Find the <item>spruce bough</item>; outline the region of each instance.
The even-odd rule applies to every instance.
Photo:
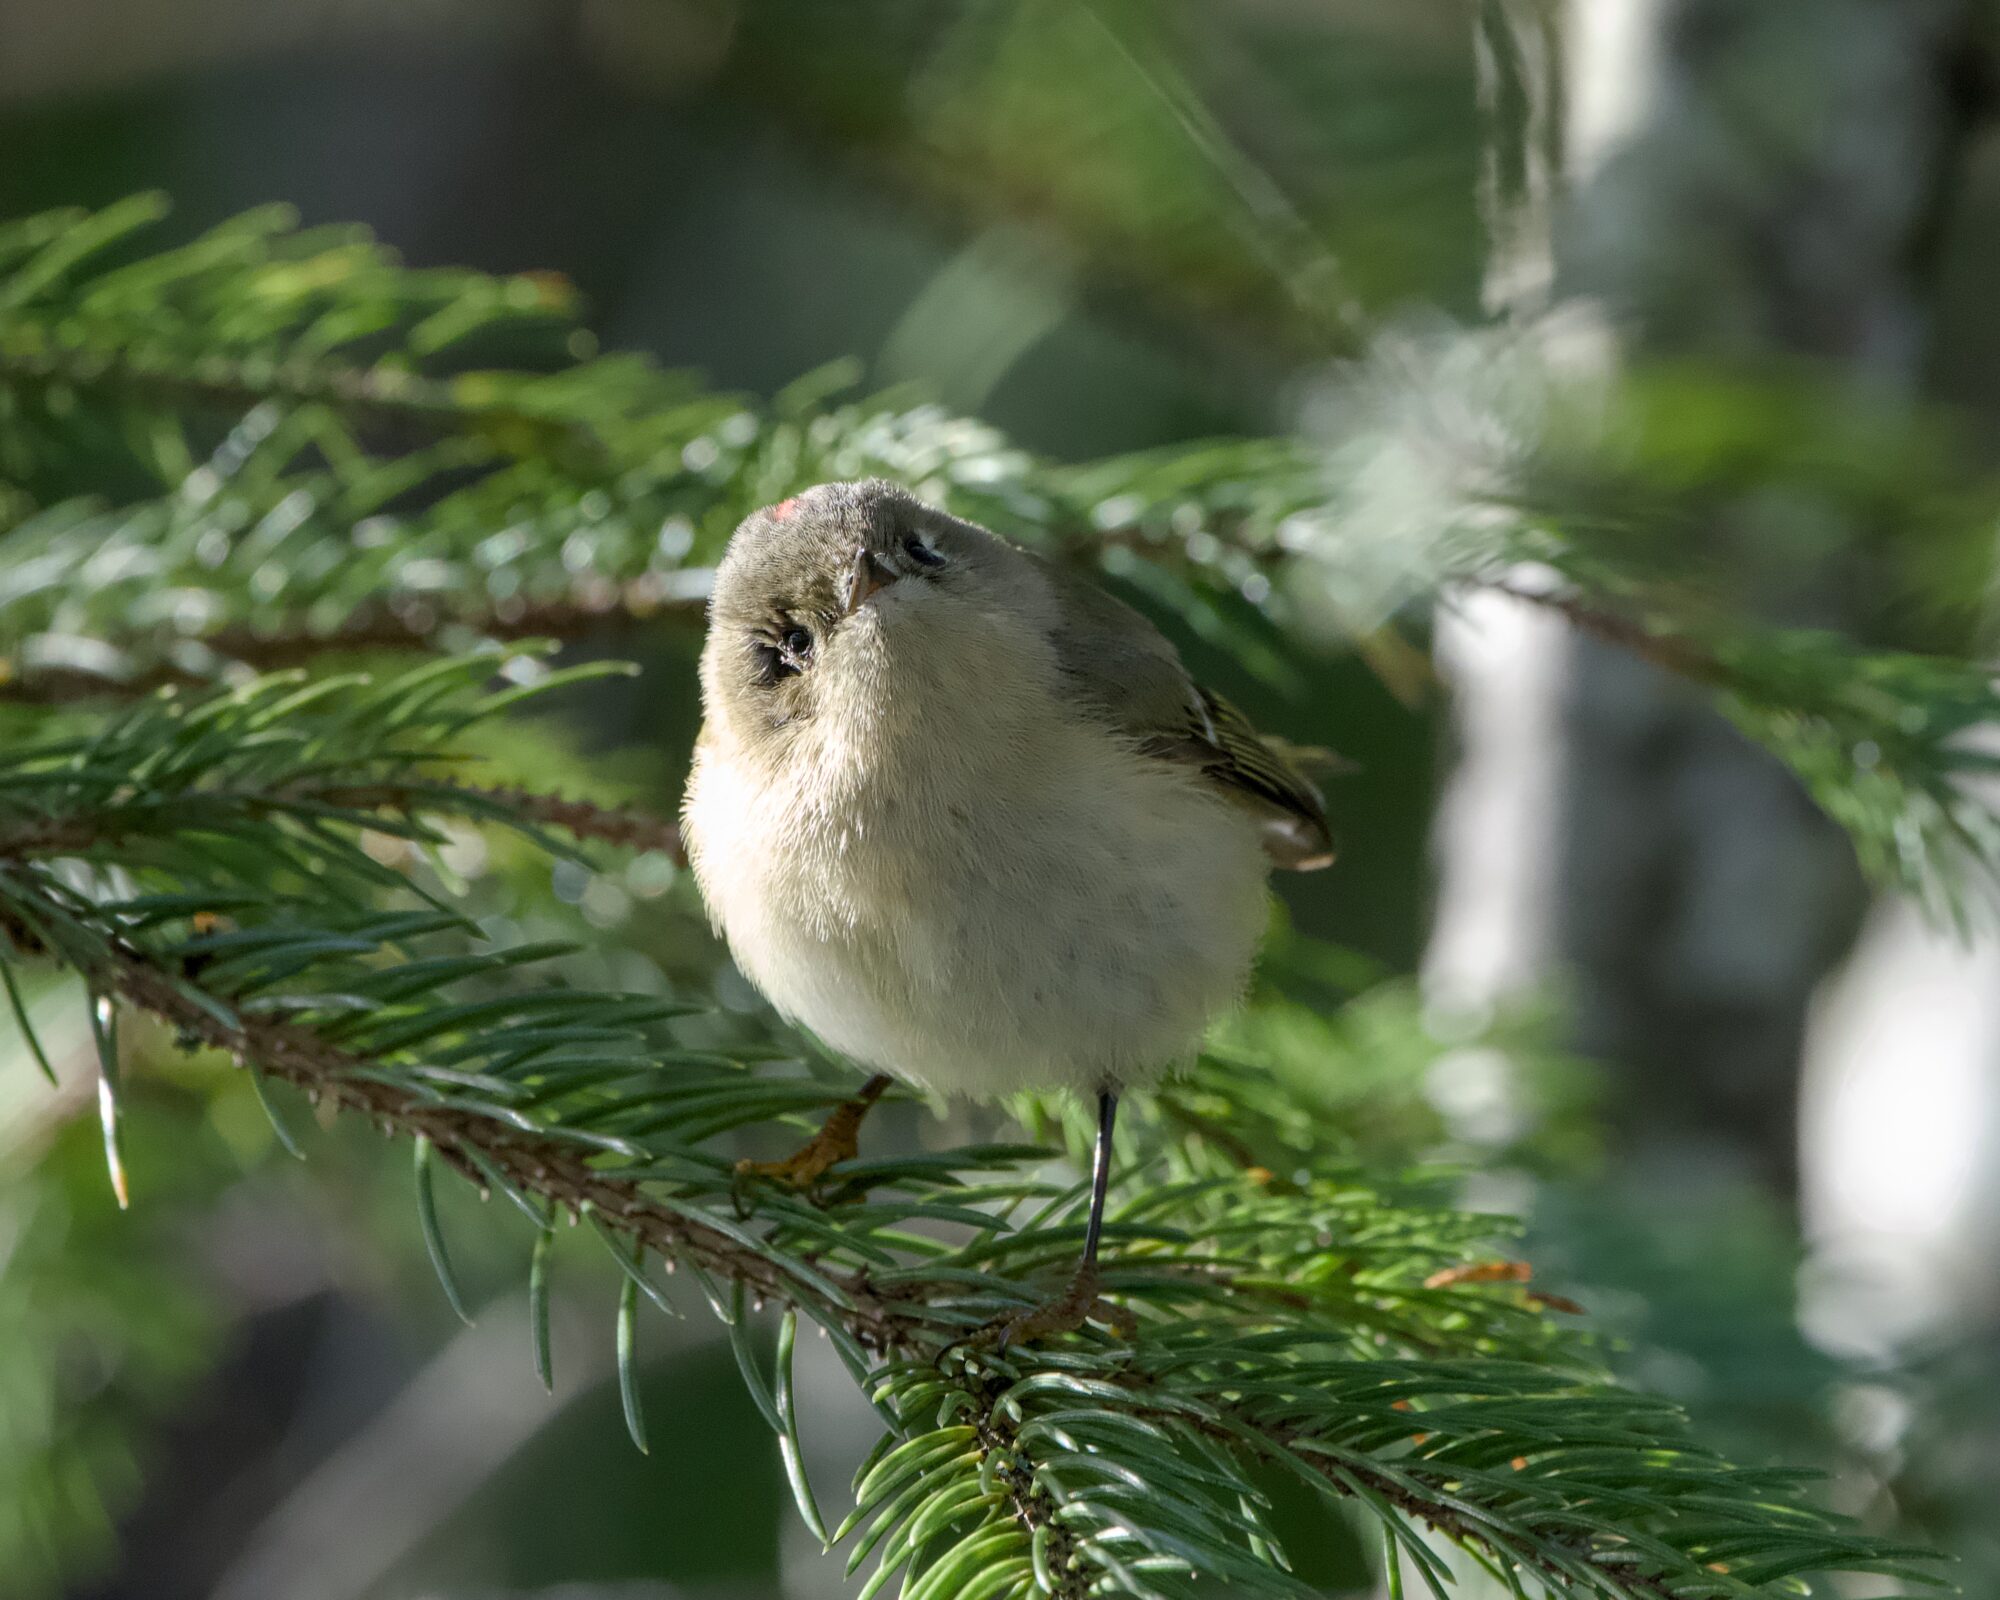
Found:
[[[697,613],[707,565],[742,512],[824,479],[887,475],[1064,558],[1097,562],[1256,650],[1270,648],[1240,598],[1260,594],[1281,618],[1302,556],[1287,531],[1325,496],[1324,461],[1289,441],[1230,443],[1062,470],[1027,459],[981,426],[922,407],[834,400],[812,383],[763,411],[628,358],[581,359],[559,283],[406,270],[366,237],[259,212],[167,253],[143,255],[134,232],[160,210],[153,200],[0,226],[0,458],[10,559],[0,575],[0,644],[16,728],[0,761],[0,921],[16,1018],[31,1034],[14,968],[53,964],[81,976],[103,1059],[106,1151],[120,1171],[117,1018],[141,1012],[252,1073],[285,1141],[310,1153],[291,1090],[411,1140],[418,1226],[453,1303],[461,1303],[433,1191],[468,1180],[528,1225],[531,1327],[547,1328],[548,1236],[566,1218],[599,1237],[621,1285],[617,1338],[630,1427],[644,1441],[632,1376],[647,1303],[705,1302],[726,1327],[808,1525],[846,1549],[864,1588],[936,1600],[1039,1594],[1189,1595],[1218,1576],[1247,1594],[1304,1594],[1266,1512],[1281,1480],[1377,1529],[1391,1593],[1485,1569],[1514,1595],[1764,1596],[1836,1569],[1934,1581],[1924,1556],[1818,1509],[1793,1475],[1732,1465],[1693,1439],[1673,1407],[1606,1382],[1575,1323],[1506,1260],[1505,1224],[1441,1204],[1442,1179],[1376,1180],[1334,1139],[1311,1073],[1263,1076],[1213,1058],[1144,1100],[1119,1134],[1103,1278],[1138,1330],[999,1354],[965,1349],[963,1335],[1030,1303],[1029,1281],[1075,1255],[1083,1196],[1039,1143],[972,1146],[840,1164],[815,1195],[740,1183],[736,1137],[776,1148],[852,1091],[776,1028],[726,1049],[699,1042],[708,993],[611,993],[559,981],[562,947],[493,940],[457,906],[439,850],[468,831],[510,830],[550,856],[679,851],[671,823],[627,808],[538,789],[470,757],[521,704],[576,691],[519,640],[579,636],[612,615],[675,621]],[[1921,888],[1948,915],[1996,856],[1993,814],[1959,785],[1977,762],[1952,735],[2000,709],[1976,666],[1731,627],[1551,521],[1493,521],[1491,542],[1450,540],[1427,575],[1431,590],[1503,582],[1528,545],[1564,582],[1536,597],[1708,684],[1748,730],[1794,764],[1887,878]],[[843,1521],[804,1470],[791,1357],[805,1324],[824,1333],[885,1418]],[[1021,1112],[1073,1158],[1082,1140],[1073,1106],[1029,1102]],[[539,368],[479,365],[490,348],[523,348]]]

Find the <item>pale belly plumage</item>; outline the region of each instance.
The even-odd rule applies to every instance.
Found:
[[[921,738],[863,765],[838,746],[804,739],[778,776],[758,775],[726,739],[710,739],[699,752],[684,811],[693,863],[710,911],[743,971],[779,1010],[858,1063],[931,1089],[982,1096],[1065,1084],[1085,1091],[1140,1083],[1191,1055],[1207,1022],[1240,997],[1266,917],[1265,863],[1254,822],[1189,770],[1124,748],[1097,729],[1044,722],[946,766],[920,757]]]

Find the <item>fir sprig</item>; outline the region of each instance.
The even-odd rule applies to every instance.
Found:
[[[1734,1468],[1691,1443],[1670,1408],[1600,1381],[1587,1350],[1503,1257],[1504,1227],[1438,1206],[1431,1186],[1374,1184],[1334,1150],[1308,1073],[1272,1079],[1219,1129],[1215,1064],[1128,1122],[1107,1233],[1106,1284],[1139,1331],[995,1357],[967,1339],[1025,1303],[1075,1255],[1080,1195],[1033,1145],[979,1146],[839,1165],[816,1196],[743,1178],[730,1140],[775,1144],[842,1096],[772,1025],[758,1046],[721,1054],[688,1031],[707,994],[609,993],[559,982],[560,946],[494,942],[439,893],[425,860],[460,829],[509,826],[551,852],[591,843],[676,853],[668,822],[488,781],[459,757],[465,731],[558,681],[492,653],[454,658],[460,642],[595,628],[607,615],[693,615],[720,545],[743,512],[819,480],[878,474],[1161,597],[1224,640],[1262,608],[1298,615],[1340,572],[1314,534],[1333,487],[1326,453],[1295,441],[1237,442],[1068,469],[1034,461],[979,424],[895,399],[841,401],[814,384],[761,409],[629,359],[594,360],[576,345],[559,283],[406,270],[370,240],[260,212],[160,256],[138,254],[132,231],[158,210],[149,202],[29,219],[0,236],[0,468],[20,484],[0,587],[0,645],[17,699],[103,702],[0,753],[0,925],[17,960],[52,961],[83,977],[102,1058],[106,1132],[116,1157],[119,1006],[412,1141],[418,1227],[452,1303],[462,1304],[433,1196],[443,1168],[510,1202],[535,1232],[529,1295],[546,1326],[548,1234],[561,1215],[588,1220],[618,1271],[627,1425],[645,1438],[629,1366],[642,1302],[670,1302],[653,1268],[685,1268],[730,1335],[810,1526],[823,1526],[799,1446],[789,1362],[800,1317],[822,1328],[892,1422],[857,1491],[880,1584],[899,1571],[911,1600],[1096,1593],[1174,1596],[1217,1574],[1257,1593],[1296,1593],[1260,1504],[1271,1470],[1357,1508],[1384,1532],[1391,1567],[1445,1582],[1441,1539],[1524,1593],[1745,1598],[1829,1568],[1925,1576],[1909,1552],[1809,1507],[1788,1479]],[[1420,554],[1416,594],[1497,580],[1532,550],[1570,580],[1560,604],[1664,658],[1683,651],[1751,729],[1809,773],[1884,868],[1952,878],[1995,846],[1948,758],[1987,705],[1980,682],[1834,646],[1753,648],[1744,629],[1697,632],[1649,595],[1521,522],[1461,527]],[[408,645],[443,657],[399,677],[249,675],[341,649]],[[106,500],[66,498],[75,461],[113,457],[144,486]],[[746,1332],[760,1302],[784,1312],[776,1371]],[[1901,786],[1862,792],[1847,771],[1888,767]],[[237,687],[155,695],[138,691],[220,678]],[[480,365],[527,345],[546,365]]]
[[[1154,596],[1282,682],[1285,670],[1247,620],[1259,607],[1294,626],[1329,615],[1364,641],[1399,609],[1468,588],[1504,587],[1701,684],[1848,829],[1867,868],[1961,922],[2000,866],[2000,842],[1965,732],[2000,715],[2000,699],[1975,664],[1771,631],[1705,603],[1670,514],[1659,539],[1626,522],[1605,535],[1538,512],[1529,485],[1539,446],[1583,403],[1506,340],[1448,360],[1397,344],[1353,379],[1352,436],[1332,451],[1294,440],[1222,441],[1068,468],[1035,461],[982,424],[892,397],[840,400],[828,374],[763,409],[632,358],[585,360],[553,370],[469,366],[484,341],[530,328],[563,360],[573,359],[572,297],[551,280],[410,269],[356,230],[296,229],[281,210],[255,212],[165,254],[131,257],[133,233],[161,210],[146,197],[95,214],[51,212],[0,231],[0,439],[22,481],[53,480],[91,417],[146,467],[159,491],[115,506],[69,499],[18,514],[0,587],[0,688],[17,701],[61,701],[308,662],[328,653],[393,647],[449,652],[481,639],[582,636],[618,619],[698,618],[713,560],[742,514],[821,480],[879,475]],[[1522,561],[1558,575],[1556,584],[1520,585]]]
[[[803,1515],[820,1518],[797,1444],[786,1331],[775,1370],[745,1335],[753,1307],[771,1303],[822,1328],[894,1424],[859,1480],[856,1549],[913,1596],[1187,1594],[1199,1577],[1225,1576],[1254,1593],[1297,1594],[1263,1513],[1262,1473],[1280,1470],[1379,1522],[1399,1560],[1444,1582],[1438,1537],[1521,1586],[1591,1596],[1750,1596],[1803,1572],[1840,1567],[1922,1578],[1912,1553],[1807,1507],[1789,1478],[1734,1468],[1690,1442],[1672,1408],[1601,1382],[1582,1343],[1559,1329],[1508,1271],[1487,1271],[1496,1225],[1371,1185],[1333,1155],[1300,1149],[1284,1175],[1205,1157],[1170,1120],[1136,1120],[1108,1229],[1107,1288],[1137,1315],[1138,1334],[995,1356],[966,1341],[978,1328],[1028,1302],[1077,1248],[1079,1191],[1049,1181],[1035,1147],[979,1146],[836,1168],[837,1192],[813,1198],[741,1180],[721,1140],[825,1109],[841,1090],[770,1050],[728,1056],[678,1042],[677,1024],[701,999],[578,990],[545,975],[555,948],[492,944],[364,838],[387,832],[421,851],[449,826],[536,826],[536,806],[458,780],[454,738],[520,696],[485,690],[497,660],[485,655],[388,680],[263,681],[233,692],[135,705],[95,733],[25,745],[0,756],[0,918],[20,957],[56,959],[100,995],[161,1019],[182,1038],[413,1140],[421,1230],[448,1295],[462,1305],[431,1196],[440,1166],[509,1201],[542,1240],[560,1215],[589,1220],[622,1275],[621,1349],[629,1352],[640,1301],[669,1297],[650,1267],[683,1268],[731,1328],[746,1375],[785,1451]],[[359,782],[395,791],[384,808],[328,798]],[[1292,1117],[1242,1132],[1284,1146]],[[546,1304],[546,1259],[538,1245],[532,1292]]]

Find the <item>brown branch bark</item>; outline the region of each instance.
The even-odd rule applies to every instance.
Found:
[[[617,586],[606,581],[554,600],[498,604],[482,609],[440,611],[425,602],[388,603],[359,611],[337,628],[318,633],[237,626],[176,643],[196,643],[224,659],[266,672],[304,665],[331,654],[436,647],[440,635],[455,632],[482,639],[575,641],[620,618],[698,622],[706,613],[703,599],[668,595],[656,575],[648,575]],[[1654,632],[1639,621],[1576,596],[1518,587],[1501,579],[1472,584],[1561,614],[1578,629],[1689,680],[1712,687],[1724,681],[1721,666],[1687,639]],[[209,687],[215,679],[156,658],[128,677],[113,678],[66,666],[17,666],[11,676],[0,671],[0,701],[46,705],[133,698],[165,687]]]
[[[489,803],[519,819],[559,830],[575,838],[640,851],[660,851],[681,865],[687,860],[679,829],[672,821],[632,808],[571,799],[512,786],[483,786],[446,781],[289,787],[266,792],[197,790],[165,802],[167,808],[188,803],[219,802],[253,813],[281,812],[302,802],[356,811],[393,811],[415,816],[444,798],[457,797]],[[27,822],[0,834],[0,859],[71,855],[130,838],[143,831],[130,810],[111,809]]]
[[[315,1103],[325,1100],[400,1134],[423,1138],[476,1182],[483,1182],[477,1157],[526,1192],[578,1217],[591,1213],[612,1231],[643,1244],[667,1261],[685,1261],[745,1286],[755,1297],[799,1305],[839,1321],[865,1346],[884,1351],[914,1344],[916,1322],[899,1302],[870,1292],[858,1277],[823,1271],[847,1303],[830,1302],[774,1262],[718,1231],[664,1206],[637,1181],[601,1174],[575,1144],[359,1075],[373,1063],[320,1039],[310,1028],[254,1016],[226,1023],[134,952],[115,956],[92,980],[173,1027],[184,1039],[227,1053],[242,1065],[296,1085]]]
[[[510,599],[459,609],[442,608],[424,600],[404,599],[362,608],[337,628],[320,633],[262,630],[245,626],[228,627],[199,641],[216,653],[264,670],[303,664],[329,652],[408,647],[432,642],[441,631],[456,630],[500,640],[539,638],[574,640],[616,618],[694,620],[706,614],[704,598],[671,594],[663,574],[649,572],[621,583],[598,577],[585,577],[563,594],[539,600]]]
[[[1675,675],[1709,688],[1724,686],[1727,678],[1726,669],[1709,653],[1686,637],[1658,632],[1639,619],[1597,604],[1578,594],[1527,587],[1502,578],[1479,580],[1469,585],[1557,613],[1582,632],[1602,642],[1616,646]]]
[[[1548,1579],[1558,1581],[1568,1575],[1532,1550],[1510,1550],[1442,1495],[1432,1498],[1412,1492],[1395,1478],[1349,1462],[1345,1468],[1352,1477],[1413,1521],[1463,1546],[1484,1550],[1503,1565],[1521,1565]],[[1191,1425],[1226,1447],[1241,1447],[1247,1434],[1267,1448],[1292,1452],[1344,1498],[1353,1494],[1313,1451],[1297,1451],[1296,1446],[1310,1442],[1310,1436],[1297,1429],[1254,1421],[1237,1408],[1224,1405],[1216,1409],[1232,1424],[1224,1427],[1190,1418],[1183,1409],[1140,1410],[1140,1414],[1157,1423]],[[1623,1562],[1607,1562],[1559,1537],[1551,1541],[1566,1545],[1576,1563],[1593,1568],[1631,1594],[1676,1600],[1676,1591],[1661,1579],[1639,1574]]]
[[[450,436],[487,440],[498,455],[523,453],[503,441],[533,442],[539,455],[559,455],[574,464],[602,461],[603,445],[586,425],[515,406],[470,404],[454,392],[450,382],[392,368],[300,360],[248,363],[225,355],[202,354],[170,368],[124,351],[54,344],[34,324],[0,331],[0,384],[27,391],[101,391],[111,396],[237,417],[265,403],[329,406],[359,425],[387,433],[390,446]]]
[[[706,613],[703,598],[671,594],[661,574],[649,573],[623,583],[587,578],[563,595],[539,601],[510,600],[453,609],[410,598],[361,607],[338,627],[322,631],[235,625],[204,635],[127,641],[123,648],[140,652],[141,661],[129,675],[114,677],[67,666],[0,662],[0,702],[49,705],[138,697],[162,688],[213,686],[217,677],[167,660],[167,649],[197,645],[226,662],[269,672],[299,666],[332,654],[435,648],[453,633],[470,639],[575,641],[619,619],[697,621]]]
[[[661,852],[681,866],[688,864],[685,843],[677,823],[625,806],[604,806],[590,801],[568,800],[509,787],[488,791],[495,799],[518,810],[523,815],[559,828],[580,839],[595,840],[635,850]]]

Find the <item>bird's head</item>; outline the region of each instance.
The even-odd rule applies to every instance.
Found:
[[[892,483],[874,481],[824,484],[746,518],[736,531],[715,576],[703,662],[703,687],[708,716],[721,719],[736,738],[767,753],[781,749],[819,719],[867,719],[898,699],[939,689],[941,679],[960,675],[965,655],[982,635],[1034,605],[1026,556],[987,531],[931,508]]]

